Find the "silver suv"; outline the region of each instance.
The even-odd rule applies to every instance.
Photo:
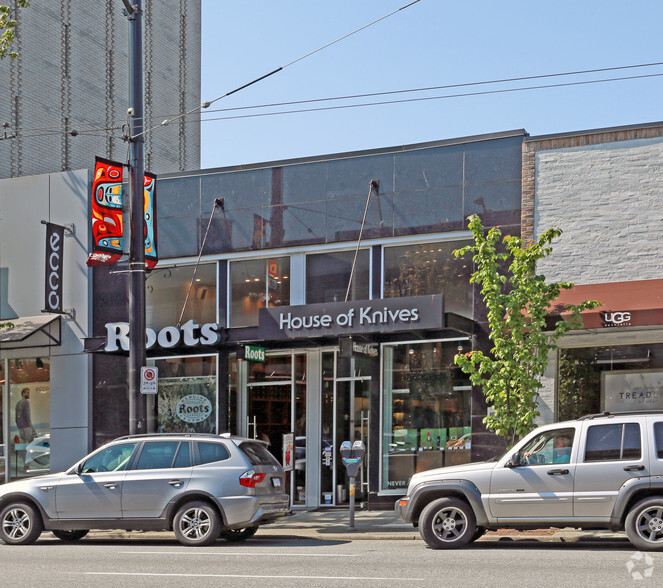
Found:
[[[588,530],[607,529],[626,532],[632,544],[642,550],[663,550],[663,412],[588,415],[577,420],[538,427],[498,460],[430,470],[415,474],[410,481],[406,496],[396,502],[396,511],[404,521],[413,523],[429,546],[438,549],[463,547],[488,531],[501,528],[525,529],[555,527],[573,527]]]
[[[49,530],[63,541],[79,540],[93,529],[172,530],[181,544],[194,546],[209,545],[220,537],[237,542],[254,535],[260,525],[284,517],[289,510],[289,497],[285,490],[284,470],[261,441],[236,437],[195,434],[162,434],[121,437],[93,452],[65,472],[21,480],[0,486],[0,539],[9,544],[28,544],[37,540],[43,530]]]

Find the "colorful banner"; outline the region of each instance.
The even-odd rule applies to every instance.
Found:
[[[87,260],[87,266],[104,265],[113,265],[122,255],[123,220],[122,211],[122,177],[123,169],[121,164],[97,157],[95,161],[95,170],[92,185],[92,200],[91,213],[93,244],[92,251]]]
[[[114,264],[123,255],[123,220],[122,209],[124,192],[122,183],[123,177],[123,164],[96,157],[95,170],[92,186],[92,201],[91,214],[93,241],[93,252],[88,256],[87,266]],[[156,209],[156,176],[146,172],[144,176],[145,255],[146,269],[152,269],[158,262],[157,250]]]
[[[147,269],[150,270],[158,263],[157,247],[156,198],[156,176],[148,172],[145,172],[144,179],[144,204],[145,226],[145,260]]]

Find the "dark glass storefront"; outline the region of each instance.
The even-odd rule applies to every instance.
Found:
[[[156,329],[189,321],[218,324],[219,338],[215,344],[149,349],[150,362],[160,368],[159,394],[148,404],[151,430],[229,432],[265,438],[275,455],[280,455],[283,433],[294,433],[296,464],[289,478],[293,505],[346,504],[347,483],[336,452],[342,440],[365,440],[369,457],[361,473],[359,497],[374,505],[393,502],[392,494],[401,492],[413,472],[429,467],[482,459],[498,451],[480,422],[487,412],[482,397],[452,365],[458,346],[486,348],[485,319],[470,282],[471,260],[455,259],[452,251],[468,243],[464,218],[478,211],[485,225],[517,233],[520,216],[520,167],[522,132],[499,136],[289,163],[268,168],[211,170],[160,177],[158,203],[160,263],[147,280],[148,327]],[[96,445],[128,431],[126,356],[96,353],[94,357],[94,441]],[[94,336],[104,337],[106,323],[128,321],[125,273],[94,268]],[[377,349],[373,356],[339,357],[339,337],[348,335]],[[239,344],[261,345],[266,351],[265,363],[238,362],[235,357]],[[204,250],[205,263],[193,269],[216,197],[224,197],[224,210],[213,214]],[[378,178],[380,191],[369,198],[365,227],[352,269],[370,181]],[[418,299],[437,300],[422,321],[411,307]],[[182,407],[195,407],[190,412],[210,411],[206,419],[180,419]],[[305,331],[314,321],[335,323],[335,328]]]

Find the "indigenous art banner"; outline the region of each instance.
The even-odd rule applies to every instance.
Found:
[[[122,164],[96,157],[95,162],[95,170],[92,185],[92,196],[91,215],[93,242],[92,249],[87,261],[87,266],[104,265],[113,265],[122,255],[123,220],[122,211],[122,175],[123,171]]]
[[[114,264],[123,255],[123,164],[97,157],[95,163],[95,171],[92,186],[92,197],[91,216],[93,240],[93,250],[88,257],[87,266]],[[155,217],[156,213],[156,175],[145,172],[144,179],[145,253],[146,267],[151,270],[158,262],[156,243],[157,234]]]
[[[156,247],[157,241],[156,208],[156,176],[148,172],[145,172],[144,179],[144,199],[145,231],[145,260],[147,269],[151,269],[157,264],[158,260]]]

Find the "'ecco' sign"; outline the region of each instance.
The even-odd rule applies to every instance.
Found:
[[[179,328],[174,326],[166,326],[157,333],[154,329],[146,328],[146,348],[149,349],[157,345],[163,348],[173,348],[181,344],[190,347],[201,345],[215,345],[219,339],[219,325],[215,323],[207,323],[200,326],[195,320],[190,320]],[[129,323],[106,323],[107,333],[105,351],[114,352],[120,349],[128,351],[130,347],[129,330]]]
[[[45,222],[47,230],[46,237],[45,286],[45,309],[47,312],[62,313],[62,283],[63,271],[62,267],[63,259],[64,237],[64,227],[56,224]]]

